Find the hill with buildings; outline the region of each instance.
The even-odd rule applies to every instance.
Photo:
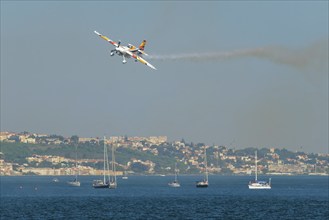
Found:
[[[255,159],[254,154],[257,149],[258,155],[258,169],[261,174],[314,174],[325,175],[329,173],[329,155],[298,152],[293,152],[286,149],[268,148],[259,149],[253,148],[248,148],[236,150],[223,146],[214,145],[208,146],[202,143],[188,143],[184,140],[168,142],[166,136],[154,137],[137,137],[117,136],[106,139],[105,143],[109,150],[114,146],[118,172],[128,172],[132,174],[173,174],[173,167],[176,162],[181,174],[197,174],[205,171],[204,158],[204,152],[207,151],[208,171],[214,174],[234,174],[238,175],[251,174],[254,170]],[[51,175],[69,175],[73,173],[76,153],[78,158],[79,172],[86,175],[98,175],[102,168],[104,138],[83,138],[75,135],[68,138],[58,135],[43,135],[26,132],[19,133],[7,132],[1,132],[0,136],[1,152],[0,165],[1,175],[21,175],[28,174]]]

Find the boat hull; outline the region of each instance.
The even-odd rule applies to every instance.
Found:
[[[202,181],[198,182],[196,184],[197,189],[198,188],[204,188],[208,187],[208,182]]]
[[[171,187],[175,187],[174,188],[180,187],[180,184],[177,182],[172,182],[167,184]]]
[[[250,190],[251,189],[271,189],[271,186],[248,186]]]
[[[248,185],[249,189],[271,189],[271,185],[267,183],[259,183],[255,182],[257,183],[251,183]]]
[[[107,182],[100,180],[94,180],[93,183],[93,187],[96,188],[109,188],[109,184]]]
[[[80,187],[80,182],[79,181],[75,181],[73,182],[69,182],[67,183],[71,186],[77,187]]]
[[[102,188],[109,188],[109,184],[104,184],[102,185],[93,185],[93,187],[97,189]]]
[[[117,184],[115,182],[111,182],[109,185],[109,188],[112,189],[116,189],[117,188]]]

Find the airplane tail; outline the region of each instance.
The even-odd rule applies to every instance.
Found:
[[[141,44],[139,45],[139,49],[143,51],[145,47],[146,43],[146,40],[143,40]]]

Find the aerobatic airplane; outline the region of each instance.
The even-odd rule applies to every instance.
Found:
[[[138,48],[133,45],[129,44],[127,45],[129,46],[121,46],[121,42],[119,41],[118,43],[113,41],[105,36],[101,34],[96,31],[93,32],[103,39],[115,46],[115,49],[111,50],[110,53],[111,51],[110,55],[113,56],[116,54],[123,57],[123,64],[127,63],[126,58],[134,58],[136,62],[138,61],[150,67],[151,68],[156,70],[156,68],[151,64],[144,59],[143,60],[142,55],[147,55],[144,51],[145,46],[146,44],[146,40],[143,40],[143,41]]]

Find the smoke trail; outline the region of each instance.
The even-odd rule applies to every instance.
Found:
[[[305,48],[299,49],[294,49],[277,46],[273,46],[258,48],[240,50],[236,50],[227,52],[219,52],[197,53],[180,54],[164,55],[156,55],[150,56],[150,59],[163,61],[172,60],[201,61],[199,62],[208,61],[213,62],[234,59],[252,57],[269,60],[270,61],[278,64],[282,64],[294,67],[300,69],[311,68],[315,68],[319,70],[324,70],[328,71],[328,40],[327,39],[318,41]]]

